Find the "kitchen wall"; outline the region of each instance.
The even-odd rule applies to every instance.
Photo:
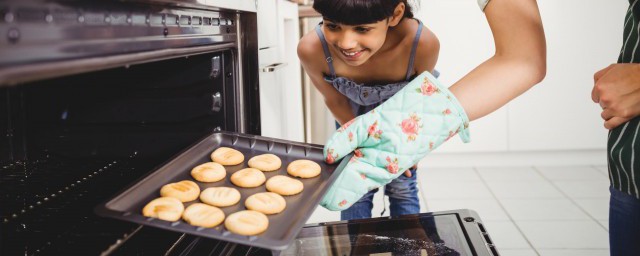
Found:
[[[591,101],[590,95],[593,84],[593,73],[616,61],[622,41],[622,27],[628,2],[623,0],[538,0],[547,38],[548,56],[548,71],[544,81],[501,109],[471,124],[472,143],[464,144],[457,138],[445,144],[425,160],[429,166],[468,165],[504,165],[555,164],[604,164],[607,132],[603,127],[599,107]],[[441,74],[440,80],[446,84],[452,84],[480,63],[490,57],[494,50],[491,33],[485,18],[474,0],[422,0],[416,14],[440,39],[441,50],[437,68]],[[334,128],[332,123],[325,121],[312,126],[314,136],[308,136],[311,142],[322,144]],[[328,114],[325,108],[317,106],[311,109],[312,115],[324,118]]]

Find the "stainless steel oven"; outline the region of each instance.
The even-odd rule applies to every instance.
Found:
[[[0,128],[4,136],[0,137],[0,177],[2,233],[1,252],[7,255],[51,255],[140,254],[155,255],[170,252],[184,237],[179,234],[99,217],[94,214],[93,208],[171,157],[203,137],[219,130],[260,135],[256,16],[256,2],[252,0],[217,1],[215,5],[202,1],[75,1],[13,0],[0,2]],[[132,250],[118,249],[124,245]]]

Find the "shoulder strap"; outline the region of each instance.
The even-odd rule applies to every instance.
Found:
[[[419,22],[419,26],[414,39],[411,52],[408,66],[407,70],[406,79],[404,80],[409,80],[412,74],[415,59],[415,55],[418,44],[423,26],[423,23],[419,20],[415,19]]]
[[[331,74],[332,78],[336,77],[335,71],[332,63],[332,59],[331,54],[329,50],[328,45],[324,36],[321,30],[321,24],[323,23],[321,23],[317,25],[315,30],[321,41],[326,61],[327,61]]]

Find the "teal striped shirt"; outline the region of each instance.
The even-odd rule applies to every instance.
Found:
[[[610,182],[612,187],[640,199],[639,187],[640,183],[640,157],[640,138],[637,137],[640,130],[640,117],[636,117],[628,122],[621,125],[609,132],[607,149],[608,155],[608,165]],[[623,45],[618,59],[618,63],[640,63],[640,5],[639,0],[629,0],[630,4],[629,8],[625,17],[623,38]]]

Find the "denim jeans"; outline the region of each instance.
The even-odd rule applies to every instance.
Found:
[[[611,187],[610,191],[609,228],[610,256],[625,256],[640,255],[640,200],[628,194]]]
[[[403,174],[385,186],[385,195],[389,196],[390,206],[390,216],[396,216],[419,213],[420,211],[419,199],[417,194],[418,190],[416,184],[416,170],[411,168],[412,177],[407,177]],[[375,189],[370,191],[348,209],[341,211],[341,220],[346,220],[371,218],[372,214],[371,211],[373,207],[373,196],[379,189]]]

